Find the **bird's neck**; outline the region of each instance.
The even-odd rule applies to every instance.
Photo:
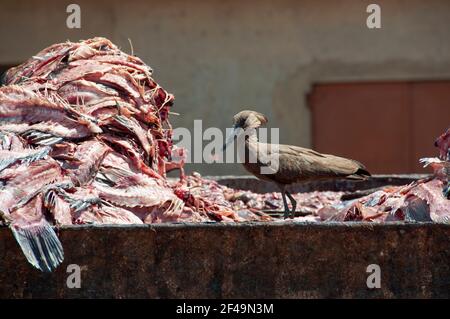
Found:
[[[245,152],[241,153],[238,147],[238,154],[243,161],[244,163],[248,163],[250,158],[254,159],[258,158],[258,143],[259,145],[258,138],[256,132],[256,130],[253,130],[246,132],[245,138],[244,151]]]
[[[248,130],[250,131],[246,133],[245,140],[246,144],[254,144],[258,143],[258,139],[255,128],[252,130]]]

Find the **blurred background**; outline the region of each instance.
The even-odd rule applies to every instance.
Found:
[[[154,69],[154,77],[162,86],[177,97],[173,111],[181,114],[170,119],[174,127],[192,128],[194,119],[202,119],[204,128],[211,126],[222,128],[230,127],[233,114],[243,109],[254,109],[269,116],[269,127],[280,127],[280,143],[314,148],[319,151],[354,158],[364,163],[372,173],[426,173],[418,164],[419,157],[433,156],[437,153],[433,145],[434,139],[450,125],[450,1],[393,0],[383,1],[346,0],[341,1],[263,0],[232,1],[204,0],[128,1],[65,1],[47,0],[33,1],[1,0],[0,5],[0,72],[22,62],[49,45],[67,40],[75,41],[96,36],[107,37],[127,52],[131,52],[128,38],[132,41],[135,53]],[[245,174],[240,164],[187,164],[187,171],[197,171],[205,175]],[[371,2],[381,6],[381,29],[369,29],[366,25],[367,7]],[[66,8],[71,2],[81,6],[81,29],[68,29]]]

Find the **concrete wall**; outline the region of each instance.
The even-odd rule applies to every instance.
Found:
[[[129,52],[128,37],[132,40],[135,53],[155,69],[155,79],[176,96],[176,111],[183,115],[172,119],[174,126],[193,127],[193,119],[204,119],[204,126],[228,127],[233,114],[244,108],[251,108],[269,115],[271,127],[281,127],[281,142],[309,146],[311,142],[310,115],[305,98],[313,83],[368,80],[450,79],[450,1],[376,1],[382,7],[382,30],[369,30],[366,26],[366,6],[374,1],[309,1],[285,0],[274,2],[269,0],[229,1],[174,0],[164,1],[76,1],[82,8],[82,29],[72,30],[66,27],[66,6],[74,1],[1,1],[0,8],[0,64],[13,64],[26,59],[36,52],[52,43],[96,36],[106,36]],[[244,172],[238,165],[205,164],[188,166],[205,174],[234,174]]]

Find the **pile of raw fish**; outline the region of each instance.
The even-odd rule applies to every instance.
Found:
[[[63,249],[51,225],[88,224],[135,224],[182,221],[189,222],[216,220],[238,221],[242,219],[227,205],[223,206],[192,194],[184,181],[183,169],[185,150],[172,145],[172,130],[168,117],[175,98],[152,79],[152,69],[136,56],[125,53],[105,38],[94,38],[85,41],[55,44],[43,50],[24,63],[9,70],[3,78],[3,85],[0,90],[0,219],[7,223],[30,263],[41,270],[52,271],[63,259]],[[181,180],[174,184],[169,184],[165,172],[180,168]]]

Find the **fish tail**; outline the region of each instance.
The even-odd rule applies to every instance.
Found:
[[[39,225],[34,225],[29,227],[21,228],[14,225],[9,225],[15,238],[22,250],[29,263],[38,269],[44,272],[52,272],[55,268],[62,263],[64,256],[62,245],[53,229],[48,222],[44,221]]]
[[[26,138],[30,143],[40,145],[49,146],[60,142],[63,141],[63,138],[58,136],[53,135],[49,133],[46,133],[35,130],[30,130],[26,132],[21,135]]]

